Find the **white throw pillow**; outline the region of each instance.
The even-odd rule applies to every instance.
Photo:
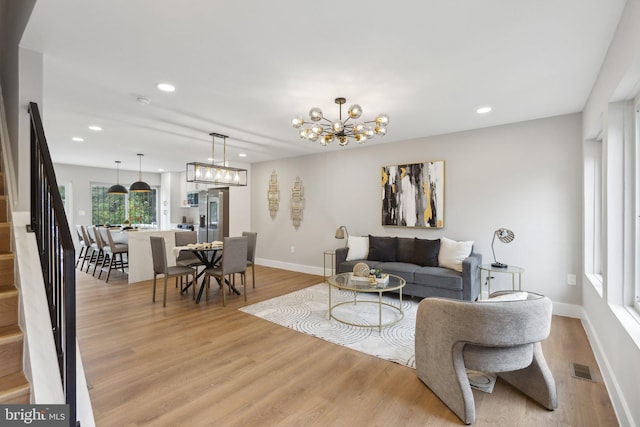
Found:
[[[445,237],[441,237],[440,242],[440,250],[438,256],[438,260],[439,266],[462,272],[462,261],[470,255],[473,245],[473,241],[460,241],[460,242],[449,239]]]
[[[358,260],[362,260],[367,259],[368,255],[369,247],[369,240],[368,236],[348,236],[348,253],[346,259],[347,261]]]
[[[511,292],[491,297],[485,300],[478,300],[478,302],[490,302],[511,301],[517,301],[526,300],[528,297],[528,292],[522,291],[516,292]]]

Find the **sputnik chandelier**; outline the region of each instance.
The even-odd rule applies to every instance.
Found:
[[[385,114],[379,114],[374,120],[366,121],[358,121],[362,114],[362,109],[360,105],[356,104],[352,105],[347,112],[348,116],[344,121],[342,118],[342,105],[346,102],[345,98],[340,97],[335,99],[335,103],[339,105],[339,120],[331,121],[325,118],[321,109],[316,107],[312,108],[309,112],[311,122],[305,127],[305,120],[299,117],[295,117],[292,121],[293,128],[299,129],[300,137],[314,142],[318,141],[321,145],[325,146],[337,139],[339,146],[346,146],[350,139],[355,139],[357,143],[361,144],[372,138],[376,135],[384,136],[387,131],[386,127],[389,122],[389,117]]]

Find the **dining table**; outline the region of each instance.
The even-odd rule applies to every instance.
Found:
[[[223,249],[223,242],[217,241],[209,243],[198,243],[181,246],[177,246],[173,248],[173,253],[176,258],[181,251],[190,251],[201,261],[205,268],[197,274],[192,282],[187,283],[182,292],[187,292],[191,285],[196,286],[198,279],[204,275],[206,269],[213,268],[219,264],[222,256],[221,252]],[[203,278],[195,302],[199,304],[206,285],[206,278]],[[227,283],[235,294],[240,295],[240,292],[230,283],[225,278],[225,283]],[[221,288],[222,285],[219,279],[217,279]]]

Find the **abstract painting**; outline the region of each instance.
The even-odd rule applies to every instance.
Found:
[[[389,226],[435,228],[442,228],[444,224],[444,161],[433,161],[431,162],[386,166],[382,167],[381,185],[382,205],[382,226]]]

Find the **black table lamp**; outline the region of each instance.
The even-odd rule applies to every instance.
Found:
[[[494,261],[491,265],[495,268],[507,268],[508,265],[497,261],[495,256],[494,245],[495,239],[497,236],[499,240],[504,243],[509,243],[514,240],[514,233],[510,230],[504,228],[500,228],[495,231],[492,241],[492,249]]]

